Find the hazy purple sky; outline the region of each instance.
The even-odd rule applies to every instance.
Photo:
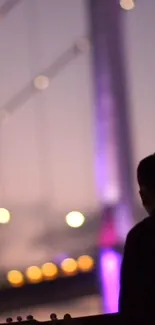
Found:
[[[12,113],[1,127],[1,156],[0,175],[1,191],[0,196],[2,205],[11,209],[13,217],[11,223],[3,229],[3,234],[0,239],[3,243],[1,259],[1,265],[6,267],[18,267],[35,263],[37,264],[53,258],[61,253],[73,254],[77,249],[76,241],[72,242],[72,236],[63,242],[56,240],[56,246],[52,246],[49,250],[36,245],[41,236],[46,236],[46,230],[51,231],[51,239],[58,230],[65,231],[67,227],[65,223],[65,215],[72,210],[78,210],[89,215],[98,208],[98,203],[95,190],[94,167],[94,141],[92,107],[92,90],[90,56],[89,52],[80,55],[72,60],[55,78],[45,92],[36,95],[32,92],[30,100]],[[83,0],[29,0],[22,0],[4,19],[1,23],[0,32],[0,49],[1,63],[0,86],[0,109],[11,100],[11,109],[14,105],[13,96],[19,93],[39,74],[50,66],[79,40],[88,33],[88,22]],[[91,245],[85,236],[81,242],[81,248]]]
[[[135,9],[129,12],[124,12],[124,16],[125,24],[124,31],[126,46],[126,64],[128,75],[129,91],[131,102],[131,112],[133,135],[135,163],[137,161],[146,155],[155,151],[155,44],[154,40],[155,20],[155,0],[137,0]]]
[[[41,263],[61,253],[70,253],[70,248],[74,252],[77,247],[76,241],[65,241],[65,245],[54,247],[49,251],[36,245],[30,246],[50,228],[54,233],[59,229],[66,229],[65,220],[65,213],[73,209],[81,210],[89,215],[89,212],[95,212],[100,208],[96,192],[94,168],[94,144],[95,140],[92,86],[90,53],[86,53],[73,60],[51,83],[49,88],[44,93],[36,95],[32,92],[30,100],[9,116],[6,123],[1,126],[0,151],[0,190],[1,206],[10,207],[13,215],[12,222],[1,233],[0,239],[1,249],[1,266],[6,268],[17,267],[24,267],[32,263]],[[57,60],[64,52],[72,47],[78,39],[88,34],[88,27],[87,14],[84,0],[23,0],[1,21],[0,30],[0,52],[1,62],[0,85],[0,109],[11,101],[10,107],[13,107],[12,97],[21,92],[34,78]],[[135,164],[142,157],[155,150],[155,130],[154,126],[155,118],[155,56],[154,33],[155,0],[137,0],[137,6],[132,12],[124,12],[124,35],[126,46],[126,64],[128,79],[132,128],[134,158]],[[91,238],[80,240],[81,247],[90,246]],[[5,2],[0,1],[0,5]]]

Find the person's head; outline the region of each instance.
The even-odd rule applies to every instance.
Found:
[[[140,190],[139,192],[142,200],[143,205],[148,213],[151,214],[152,212],[155,208],[155,154],[153,154],[149,156],[140,161],[140,162],[137,169],[137,178]]]

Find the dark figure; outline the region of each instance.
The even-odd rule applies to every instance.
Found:
[[[140,190],[139,192],[144,207],[149,215],[149,217],[145,219],[134,227],[128,234],[125,245],[121,274],[121,285],[119,301],[119,312],[127,318],[147,319],[155,319],[155,154],[154,154],[147,157],[140,162],[137,171],[137,177]]]

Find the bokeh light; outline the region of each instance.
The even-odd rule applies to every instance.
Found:
[[[0,222],[1,224],[5,224],[9,222],[10,220],[10,214],[8,210],[4,208],[0,208]]]
[[[44,278],[48,280],[55,279],[57,277],[58,273],[58,269],[56,265],[52,263],[45,263],[42,267],[42,271]]]
[[[22,273],[20,271],[16,270],[12,270],[10,271],[9,271],[7,275],[7,279],[10,284],[15,287],[19,287],[23,285],[24,283],[24,277]]]
[[[34,80],[34,85],[36,89],[41,90],[46,90],[44,89],[48,88],[49,84],[49,78],[43,75],[41,75],[37,76]]]
[[[69,213],[66,216],[66,222],[70,227],[74,228],[78,228],[82,226],[85,220],[85,218],[83,214],[77,211],[73,211]]]
[[[80,256],[77,261],[78,267],[80,271],[84,272],[88,272],[92,270],[94,266],[94,262],[93,258],[87,255],[82,255],[84,256]]]
[[[135,1],[133,0],[120,0],[120,7],[121,5],[122,9],[127,10],[132,10],[135,6]]]
[[[29,282],[33,283],[37,283],[42,281],[43,276],[42,271],[39,267],[35,266],[30,266],[32,267],[28,267],[26,271],[26,276],[29,281]]]
[[[65,275],[74,275],[76,274],[78,270],[78,266],[76,261],[75,260],[71,258],[69,258],[65,259],[63,262],[62,260],[61,267],[62,270]]]
[[[119,292],[120,274],[121,260],[122,262],[121,254],[118,253],[113,250],[104,250],[101,252],[100,263],[100,268],[101,276],[102,288],[104,295],[104,304],[105,312],[108,313],[113,313],[118,312],[118,302]]]

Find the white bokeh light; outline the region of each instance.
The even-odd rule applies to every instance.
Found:
[[[8,210],[4,208],[0,208],[0,224],[5,224],[9,222],[10,220],[10,214]]]
[[[66,216],[66,222],[68,225],[69,226],[73,228],[78,228],[82,226],[85,220],[85,218],[83,214],[77,211],[73,211],[69,213]]]
[[[120,0],[120,5],[122,9],[127,10],[132,10],[135,6],[135,1],[133,0]]]
[[[48,88],[49,84],[49,78],[43,75],[41,75],[37,76],[34,80],[34,85],[36,89],[40,90],[44,90]]]

